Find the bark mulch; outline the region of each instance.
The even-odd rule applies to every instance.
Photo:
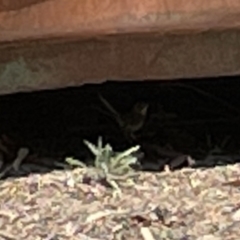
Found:
[[[1,181],[0,186],[0,239],[43,239],[47,240],[60,239],[104,240],[111,239],[142,239],[146,240],[169,239],[196,239],[200,240],[215,239],[239,239],[240,233],[240,164],[236,164],[206,169],[193,169],[187,168],[173,172],[169,171],[160,173],[148,173],[140,172],[135,180],[135,184],[130,187],[122,187],[122,195],[114,195],[113,190],[98,183],[85,184],[81,181],[82,169],[78,168],[71,170],[57,170],[44,174],[33,173],[26,177],[16,178],[9,178]]]

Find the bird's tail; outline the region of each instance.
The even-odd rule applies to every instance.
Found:
[[[98,95],[100,100],[101,100],[101,101],[105,106],[114,116],[118,122],[120,121],[121,117],[120,115],[107,100],[99,93]]]

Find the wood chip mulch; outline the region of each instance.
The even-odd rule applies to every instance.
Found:
[[[195,239],[199,240],[218,239],[232,240],[239,239],[240,233],[240,164],[204,169],[190,169],[186,168],[175,172],[151,173],[140,173],[133,187],[127,188],[122,188],[122,195],[113,195],[113,190],[98,183],[84,184],[80,181],[81,169],[77,169],[65,171],[56,170],[46,174],[32,174],[27,177],[5,179],[0,182],[0,239],[51,240],[71,239],[92,240],[125,239],[142,240],[173,239],[180,240]]]

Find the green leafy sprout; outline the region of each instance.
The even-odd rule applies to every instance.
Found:
[[[122,152],[114,152],[110,144],[103,145],[102,141],[102,137],[99,137],[97,146],[93,144],[86,140],[84,140],[84,144],[88,147],[95,157],[94,162],[94,167],[92,168],[88,167],[87,165],[80,161],[72,158],[66,158],[67,163],[72,166],[77,166],[86,169],[87,176],[96,180],[99,179],[105,179],[109,185],[115,189],[118,193],[122,193],[117,182],[126,182],[122,185],[130,185],[134,183],[130,179],[138,174],[136,172],[132,167],[132,165],[137,164],[138,159],[133,153],[137,152],[140,148],[140,146],[136,146]]]

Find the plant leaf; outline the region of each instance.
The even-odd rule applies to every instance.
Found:
[[[65,160],[69,165],[74,166],[78,166],[84,168],[88,167],[85,165],[85,164],[78,160],[70,157],[66,158]]]
[[[89,142],[86,140],[83,141],[85,144],[91,151],[95,156],[97,156],[101,154],[101,149],[100,149],[93,144]]]
[[[120,161],[119,160],[126,157],[130,155],[134,152],[138,151],[140,147],[139,145],[136,146],[131,148],[127,150],[122,153],[118,154],[118,155],[115,159],[116,161]]]

